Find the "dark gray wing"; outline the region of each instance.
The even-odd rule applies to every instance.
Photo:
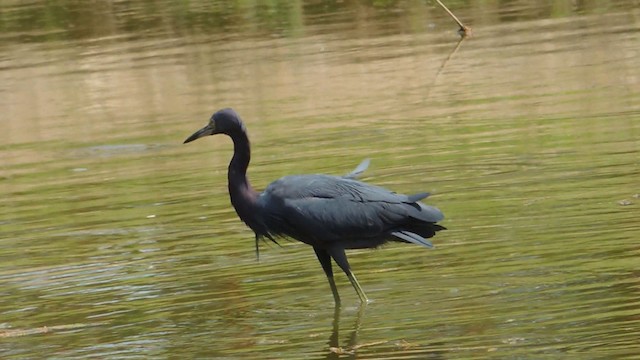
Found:
[[[290,236],[312,245],[332,241],[340,241],[351,244],[368,239],[385,239],[392,236],[402,240],[426,246],[431,246],[424,237],[431,237],[438,229],[433,230],[433,224],[443,219],[443,214],[436,208],[417,202],[429,195],[425,193],[408,196],[391,192],[387,189],[347,178],[324,175],[301,175],[284,177],[270,184],[260,196],[258,202],[262,209],[263,221],[266,228],[274,235],[283,235]],[[349,245],[344,247],[369,247],[371,246]]]

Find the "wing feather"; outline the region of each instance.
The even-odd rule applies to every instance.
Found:
[[[381,187],[364,183],[350,178],[322,175],[295,175],[281,178],[270,184],[260,196],[258,201],[264,209],[263,221],[270,234],[277,236],[290,236],[308,243],[324,241],[348,241],[352,239],[380,238],[393,236],[399,239],[428,247],[432,245],[422,236],[432,236],[436,232],[431,224],[443,219],[442,213],[436,208],[417,202],[427,197],[429,193],[421,193],[409,196],[395,193]]]

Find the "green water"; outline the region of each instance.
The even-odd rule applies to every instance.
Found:
[[[474,30],[474,36],[457,45],[456,25],[434,4],[426,2],[152,2],[35,2],[0,4],[0,326],[0,358],[168,358],[267,359],[332,358],[403,359],[448,358],[640,358],[640,299],[638,225],[640,198],[640,105],[638,5],[630,0],[586,3],[526,1],[501,3],[449,2],[453,11]],[[264,244],[256,262],[252,232],[239,221],[227,198],[226,169],[232,150],[229,139],[212,137],[182,146],[182,140],[206,123],[213,110],[233,106],[246,121],[253,147],[250,181],[259,189],[281,176],[294,173],[346,174],[365,157],[373,161],[362,179],[403,193],[432,192],[428,202],[444,211],[448,230],[437,234],[431,251],[404,244],[348,252],[350,262],[372,303],[363,308],[343,273],[336,276],[344,306],[336,312],[328,284],[311,248],[298,242],[283,242],[281,248]]]

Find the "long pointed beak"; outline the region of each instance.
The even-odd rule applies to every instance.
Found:
[[[201,137],[214,134],[214,130],[212,126],[209,123],[208,125],[197,131],[187,138],[183,143],[185,144],[195,140]]]

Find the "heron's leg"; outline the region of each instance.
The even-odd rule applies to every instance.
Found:
[[[333,274],[330,254],[325,250],[320,248],[314,247],[314,250],[318,259],[321,264],[324,271],[326,275],[331,289],[333,294],[336,305],[340,304],[340,299],[334,279]]]
[[[352,285],[356,291],[361,301],[361,302],[365,304],[369,302],[367,297],[362,288],[358,282],[355,276],[351,271],[344,249],[340,248],[329,248],[328,251],[330,255],[344,272],[348,277]]]
[[[259,256],[259,243],[260,237],[256,232],[255,237],[255,246],[256,258],[258,262],[260,261]]]

